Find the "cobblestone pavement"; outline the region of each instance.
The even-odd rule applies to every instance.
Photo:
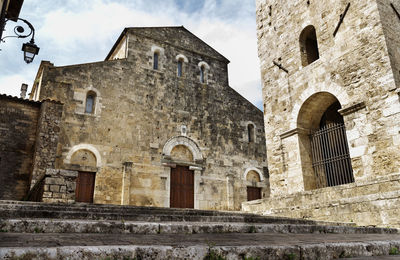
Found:
[[[374,234],[277,234],[273,233],[239,234],[235,233],[229,234],[160,234],[153,235],[133,234],[91,234],[69,233],[58,234],[26,233],[0,233],[0,247],[48,247],[71,246],[93,246],[116,245],[136,245],[185,246],[202,245],[206,246],[210,244],[217,246],[281,246],[303,245],[331,243],[348,243],[378,241],[400,241],[400,235]]]

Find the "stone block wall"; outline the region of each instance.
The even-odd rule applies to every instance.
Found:
[[[400,174],[398,173],[382,177],[375,178],[372,180],[367,180],[335,187],[331,187],[289,195],[244,203],[243,208],[244,211],[268,215],[317,220],[337,222],[352,222],[362,226],[369,226],[392,227],[400,228],[399,210],[400,206]]]
[[[173,164],[194,167],[195,179],[196,207],[203,209],[240,209],[242,202],[246,200],[246,182],[244,174],[248,168],[256,168],[262,175],[267,165],[265,159],[265,144],[262,112],[246,100],[227,85],[227,60],[218,53],[182,27],[173,28],[151,28],[127,29],[125,37],[128,42],[127,58],[64,67],[46,66],[32,93],[32,97],[39,96],[41,100],[46,98],[65,101],[56,168],[72,170],[96,172],[94,203],[124,204],[168,207],[170,202],[170,176]],[[182,161],[178,158],[168,158],[164,152],[165,145],[174,138],[191,140],[201,153],[203,160]],[[96,157],[95,167],[73,164],[73,159],[79,149],[88,151]],[[85,113],[86,95],[95,92],[96,99],[93,113]],[[206,84],[200,83],[200,62],[206,62],[209,67]],[[184,55],[187,59],[183,66],[183,77],[177,77],[177,57]],[[159,69],[153,70],[153,51],[156,48],[160,49]],[[254,124],[254,141],[249,143],[247,131],[249,122]],[[269,193],[266,177],[264,182],[259,184],[263,189],[265,196]],[[115,51],[119,52],[118,43]],[[34,91],[41,91],[39,95]]]
[[[377,0],[377,2],[383,29],[387,44],[388,52],[394,76],[396,81],[396,85],[400,87],[400,50],[398,46],[400,46],[400,18],[397,16],[396,11],[400,14],[400,1],[398,0],[393,1],[387,0]],[[391,91],[395,90],[398,94],[400,91],[392,89]]]
[[[61,103],[49,100],[45,100],[41,102],[40,112],[40,116],[38,119],[38,126],[36,136],[33,169],[32,173],[31,188],[35,185],[36,181],[45,173],[47,169],[55,169],[56,156],[58,145],[60,130],[61,130],[60,126],[63,108],[63,106]]]
[[[355,180],[362,180],[397,172],[400,165],[400,150],[397,144],[399,139],[400,103],[396,85],[398,75],[397,62],[397,22],[389,1],[349,1],[351,5],[336,35],[332,35],[348,3],[333,1],[272,1],[258,0],[257,5],[257,15],[259,50],[262,77],[266,136],[271,183],[271,194],[279,196],[316,188],[312,180],[314,176],[311,164],[309,134],[315,129],[304,123],[321,117],[326,105],[333,102],[332,97],[341,104],[346,130],[348,144]],[[315,27],[320,58],[306,66],[302,64],[302,52],[299,41],[302,32],[309,24]],[[274,62],[286,69],[287,73],[274,64]]]
[[[326,220],[348,221],[352,220],[359,224],[400,225],[395,217],[398,206],[398,181],[396,177],[385,179],[389,176],[397,176],[400,165],[400,135],[399,64],[400,60],[399,51],[400,22],[391,5],[399,8],[400,2],[384,0],[365,1],[361,0],[341,1],[257,0],[258,51],[261,62],[261,72],[263,84],[264,116],[272,198],[245,204],[244,208],[268,214],[295,217],[307,217]],[[348,149],[355,183],[316,190],[318,180],[313,168],[311,133],[321,128],[322,116],[329,106],[337,102],[341,103],[338,112],[344,119],[346,139],[340,138]],[[300,44],[304,34],[310,26],[315,28],[315,36],[310,36],[309,41],[316,44],[319,56],[316,60],[304,63],[304,55],[310,51]],[[329,167],[330,174],[341,175],[345,170],[327,164],[323,167]],[[329,142],[325,142],[323,148],[327,149]],[[335,163],[339,158],[331,158]]]
[[[76,180],[78,176],[78,172],[76,171],[61,170],[51,169],[46,169],[46,176],[44,186],[44,190],[42,198],[42,201],[48,203],[75,203],[75,198]]]
[[[57,102],[46,100],[42,102],[36,102],[17,98],[4,95],[0,95],[0,179],[2,186],[0,189],[0,199],[21,200],[25,198],[30,190],[34,185],[37,179],[44,175],[47,168],[54,168],[55,158],[58,143],[59,127],[62,111],[62,104]]]
[[[21,99],[4,95],[0,95],[0,181],[1,185],[0,192],[0,199],[13,200],[21,200],[28,193],[33,161],[33,156],[37,131],[38,120],[40,113],[40,103]]]

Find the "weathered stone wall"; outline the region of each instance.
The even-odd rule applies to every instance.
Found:
[[[391,5],[392,3],[398,13],[400,13],[400,1],[398,0],[391,1],[387,0],[377,0],[380,17],[382,24],[383,29],[386,40],[389,56],[391,63],[393,72],[396,82],[397,89],[400,85],[400,48],[399,50],[400,42],[400,19]],[[397,94],[399,92],[396,90]]]
[[[247,203],[244,207],[248,209],[290,216],[347,221],[353,219],[359,223],[399,224],[393,218],[394,210],[398,205],[398,195],[386,198],[378,196],[391,193],[391,181],[398,190],[396,179],[387,180],[382,185],[374,183],[388,175],[397,174],[400,164],[399,134],[400,106],[398,92],[398,64],[400,60],[398,56],[399,23],[388,0],[369,1],[356,0],[348,1],[303,1],[297,0],[275,1],[257,0],[258,47],[263,85],[264,116],[272,198],[257,202],[257,206]],[[343,116],[355,183],[346,185],[311,191],[317,187],[312,165],[310,135],[312,131],[318,129],[322,114],[334,101],[339,101],[341,105],[339,112]],[[310,64],[304,64],[302,58],[307,51],[300,46],[300,35],[308,25],[314,25],[318,44],[319,58]],[[339,21],[349,2],[350,6],[340,25]],[[380,208],[384,211],[382,216],[378,217]],[[392,1],[397,8],[400,1]],[[334,32],[339,24],[339,28],[335,36]],[[356,200],[363,198],[362,203]]]
[[[318,111],[324,111],[324,97],[310,105],[308,111],[302,110],[304,104],[314,95],[323,92],[328,92],[337,98],[343,108],[351,159],[356,181],[375,176],[380,176],[396,172],[400,165],[400,152],[397,143],[399,136],[398,126],[400,107],[397,94],[393,91],[396,87],[378,7],[375,1],[351,1],[351,6],[335,38],[333,33],[346,6],[347,2],[327,1],[310,1],[310,5],[303,1],[267,1],[259,0],[257,4],[257,12],[259,52],[263,82],[263,93],[265,108],[265,122],[268,153],[268,163],[271,176],[271,191],[273,195],[287,194],[313,189],[312,179],[313,174],[310,162],[303,154],[308,150],[306,137],[311,129],[304,129],[303,121],[298,119],[317,117]],[[320,58],[308,66],[302,66],[299,39],[302,30],[309,25],[313,25],[316,29]],[[289,71],[286,73],[273,64],[273,60]]]
[[[86,170],[71,163],[71,157],[79,149],[87,150],[96,156],[96,178],[94,202],[169,207],[170,177],[171,168],[177,165],[189,166],[195,172],[195,207],[202,209],[240,209],[241,203],[246,200],[246,180],[244,174],[248,168],[256,168],[262,175],[266,166],[265,159],[266,155],[262,113],[227,85],[227,60],[182,27],[170,28],[137,28],[127,30],[128,48],[127,58],[102,62],[62,67],[49,67],[44,70],[41,83],[40,99],[49,98],[65,102],[56,169]],[[185,145],[193,157],[183,155],[175,158],[165,154],[167,144]],[[85,113],[85,100],[88,92],[96,94],[94,113]],[[178,55],[184,55],[186,59],[183,65],[183,77],[177,77],[177,59]],[[207,62],[206,81],[205,85],[200,83],[200,62]],[[248,142],[247,125],[251,122],[255,125],[255,142]],[[153,70],[153,50],[159,51],[159,70]],[[262,187],[266,197],[269,193],[267,177],[263,182],[256,184]]]
[[[260,214],[327,221],[346,222],[353,222],[359,225],[366,226],[395,227],[400,228],[399,210],[400,204],[400,174],[393,174],[386,176],[377,178],[373,180],[367,180],[335,187],[331,187],[278,197],[275,197],[265,201],[261,200],[248,202],[243,205],[243,210]]]
[[[48,100],[44,100],[41,105],[40,112],[40,116],[38,119],[38,125],[36,137],[33,168],[32,174],[31,187],[33,187],[37,180],[45,173],[47,169],[53,169],[55,166],[59,135],[60,133],[60,125],[62,114],[63,105],[59,102]]]
[[[42,201],[48,203],[71,203],[75,202],[75,196],[76,180],[78,175],[77,171],[60,170],[50,169],[46,169],[46,176],[44,186],[44,190],[42,198]]]
[[[0,199],[17,200],[23,199],[29,189],[29,184],[32,168],[33,157],[37,127],[37,123],[40,111],[40,103],[24,100],[3,95],[0,95],[0,181],[1,185],[0,192]]]

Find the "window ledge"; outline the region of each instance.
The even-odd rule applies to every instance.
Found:
[[[101,117],[97,114],[92,114],[79,112],[75,112],[75,114],[82,115],[90,117],[92,117],[96,118]]]

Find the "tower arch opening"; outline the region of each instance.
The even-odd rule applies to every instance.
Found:
[[[318,42],[315,27],[312,25],[308,25],[310,26],[305,27],[301,33],[300,36],[300,46],[301,56],[302,66],[306,66],[310,64],[319,59],[319,55]]]
[[[354,182],[354,179],[343,117],[338,111],[341,107],[339,100],[333,95],[327,92],[320,92],[314,94],[305,101],[300,110],[297,120],[297,126],[301,133],[299,135],[299,144],[301,161],[305,190],[308,190],[339,185]]]

